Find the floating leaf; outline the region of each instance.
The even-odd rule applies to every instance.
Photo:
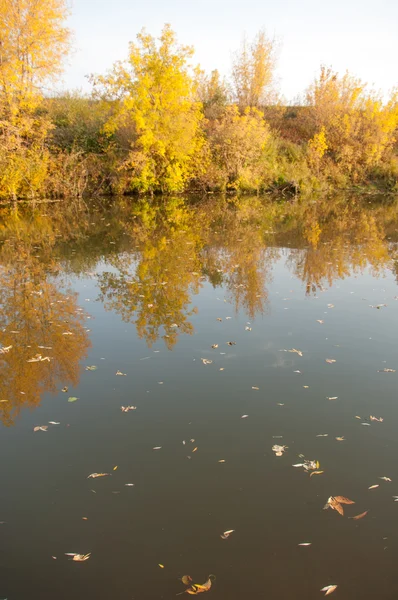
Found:
[[[223,539],[227,539],[235,530],[229,530],[225,531],[223,534],[222,533],[220,537]]]
[[[341,496],[335,496],[334,499],[338,502],[342,504],[346,504],[348,505],[355,504],[355,502],[345,497]]]
[[[384,477],[379,477],[380,479],[385,481],[388,482],[392,482],[392,479],[388,477],[382,476]]]
[[[77,397],[69,397],[68,400],[69,403],[72,403],[77,401],[78,400],[80,399]]]
[[[203,358],[201,358],[202,363],[205,365],[213,364],[212,363],[213,361],[209,359]]]
[[[73,561],[79,562],[83,562],[89,559],[91,555],[91,553],[85,554],[86,555],[74,553],[65,553],[65,555],[70,556],[71,556]]]
[[[164,565],[160,563],[157,565],[162,569],[164,569]]]
[[[64,387],[63,387],[61,391],[65,393],[68,391],[68,387],[66,386]]]
[[[118,466],[114,466],[113,469],[113,471],[116,471],[118,468]]]
[[[303,547],[307,546],[311,546],[313,544],[309,542],[302,542],[304,543],[299,543],[298,546],[303,546]]]
[[[181,580],[183,584],[188,586],[192,582],[192,578],[188,575],[184,575],[181,579]]]
[[[373,485],[368,488],[369,490],[374,489],[379,487],[379,484],[374,484],[376,485]]]
[[[319,475],[324,473],[324,471],[314,471],[310,473],[310,477],[312,477],[314,475]]]
[[[159,450],[163,447],[153,447],[153,450]]]
[[[241,418],[242,419],[244,419],[248,417],[250,415],[244,414],[246,415],[242,415]]]
[[[369,511],[365,511],[365,512],[359,514],[353,517],[350,517],[354,520],[359,520],[363,518],[367,515]]]
[[[186,590],[186,594],[187,593],[191,595],[194,595],[205,592],[209,591],[211,587],[212,583],[211,577],[215,577],[211,575],[209,575],[209,577],[207,581],[202,585],[198,584],[192,584],[191,587]]]
[[[125,376],[128,374],[122,373],[122,372],[118,370],[116,373],[117,376]]]
[[[92,366],[86,366],[85,369],[87,371],[94,371],[98,369],[98,367],[94,365],[90,365]]]
[[[325,359],[325,362],[329,364],[337,363],[336,362],[336,360],[334,359]]]
[[[109,476],[109,473],[92,473],[86,478],[96,478],[100,477]]]
[[[325,592],[325,596],[326,596],[332,593],[336,590],[338,586],[336,585],[328,585],[321,589],[320,591]]]
[[[385,368],[381,370],[378,370],[378,372],[383,373],[395,373],[396,371],[396,370],[388,368]]]

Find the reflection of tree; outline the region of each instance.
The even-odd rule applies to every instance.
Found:
[[[22,407],[34,407],[40,403],[41,395],[46,392],[56,392],[57,386],[66,384],[77,385],[79,378],[79,362],[86,354],[89,344],[87,333],[83,325],[84,315],[77,305],[77,297],[74,293],[65,294],[57,289],[56,282],[52,277],[51,265],[41,263],[26,249],[26,245],[19,243],[6,243],[1,256],[14,259],[0,268],[0,349],[0,395],[0,417],[5,425],[11,425]]]
[[[331,286],[335,280],[347,277],[366,268],[370,268],[374,276],[379,275],[391,260],[388,242],[385,235],[384,223],[377,211],[365,211],[362,205],[346,205],[338,211],[322,206],[314,206],[300,215],[299,225],[300,229],[299,243],[308,242],[305,247],[291,249],[288,261],[296,276],[306,284],[307,293],[314,293],[325,285]],[[381,210],[381,215],[386,215],[386,211]]]
[[[170,350],[176,344],[180,333],[193,334],[193,327],[188,318],[197,310],[190,307],[191,295],[198,293],[200,286],[200,262],[196,247],[195,233],[186,220],[183,209],[177,207],[178,219],[171,220],[170,210],[167,211],[169,223],[157,230],[156,225],[146,211],[143,222],[150,223],[147,228],[143,225],[136,231],[138,238],[142,240],[137,258],[130,254],[123,254],[115,263],[119,273],[106,272],[100,275],[99,282],[101,297],[106,303],[106,307],[119,313],[124,321],[135,323],[139,337],[144,338],[150,346],[161,336]]]
[[[212,215],[215,220],[212,231],[208,237],[208,242],[203,252],[203,263],[205,272],[214,286],[224,285],[226,289],[226,295],[229,301],[234,305],[236,312],[243,309],[252,320],[256,314],[264,312],[268,297],[266,283],[270,281],[272,264],[279,253],[277,249],[269,248],[264,240],[264,227],[267,222],[261,219],[261,214],[264,209],[258,201],[251,199],[243,199],[231,206],[224,203]]]

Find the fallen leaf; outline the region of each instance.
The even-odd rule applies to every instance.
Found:
[[[385,481],[388,482],[392,482],[392,479],[388,477],[382,476],[384,477],[379,477],[380,479]]]
[[[138,408],[135,406],[121,406],[121,411],[124,412],[129,412],[131,410],[135,410]]]
[[[192,584],[191,587],[186,590],[187,593],[191,595],[195,595],[201,593],[209,591],[211,587],[212,583],[211,578],[213,576],[209,576],[208,580],[202,585],[198,584]]]
[[[345,497],[341,496],[335,496],[334,499],[338,502],[342,504],[346,504],[348,505],[355,504],[355,502]]]
[[[345,437],[343,436],[339,437],[334,438],[338,441],[345,441]]]
[[[188,575],[184,575],[181,579],[181,580],[183,584],[188,586],[192,582],[192,578]]]
[[[100,477],[109,476],[109,473],[92,473],[86,478],[96,478]]]
[[[324,473],[324,471],[314,471],[310,473],[310,477],[312,477],[314,475],[319,475]]]
[[[213,364],[212,363],[213,361],[209,359],[203,358],[201,358],[202,363],[205,365]]]
[[[369,511],[365,511],[365,512],[359,514],[353,517],[349,517],[354,520],[359,520],[363,518],[367,515]]]
[[[213,344],[211,347],[214,349],[218,348],[218,344]]]
[[[379,487],[379,484],[374,484],[376,485],[373,485],[368,488],[369,490],[374,489]]]
[[[325,592],[325,596],[326,596],[332,593],[336,590],[338,586],[336,585],[328,585],[321,589],[320,591]]]
[[[192,451],[192,453],[196,452],[198,449],[198,447],[195,447]]]
[[[118,466],[114,466],[113,469],[113,471],[116,471],[118,468]]]
[[[61,391],[65,393],[68,391],[68,387],[66,386],[64,387],[63,387]]]
[[[125,486],[128,487],[132,487],[136,484],[132,483],[126,483]]]
[[[223,534],[222,533],[220,537],[223,539],[227,539],[235,530],[229,530],[225,531]]]
[[[68,400],[69,403],[72,403],[77,401],[78,400],[80,399],[77,397],[69,397]]]
[[[162,569],[164,569],[164,565],[160,563],[157,565]]]
[[[98,367],[94,365],[90,366],[86,366],[85,369],[87,371],[94,371],[98,369]]]
[[[54,425],[60,425],[60,422],[50,421],[49,420],[49,424]]]
[[[252,389],[255,390],[259,390],[259,387],[253,386],[252,385]]]
[[[250,415],[245,415],[247,414],[243,415],[242,414],[241,419],[244,419],[248,417]]]
[[[226,462],[223,458],[222,460],[217,461],[220,463],[225,463]]]
[[[65,553],[65,555],[70,556],[71,556],[73,561],[79,562],[83,562],[89,559],[91,555],[91,553],[85,554],[86,555],[74,553]]]
[[[313,544],[309,542],[305,542],[303,543],[299,543],[298,546],[310,546]]]
[[[279,351],[283,352],[295,353],[297,354],[301,357],[303,356],[303,352],[300,350],[293,348],[291,349],[284,349]]]
[[[396,371],[396,370],[388,368],[385,368],[381,370],[378,370],[378,372],[383,373],[395,373]]]
[[[336,360],[334,359],[325,359],[325,362],[329,364],[337,363],[336,362]]]
[[[384,419],[382,417],[378,418],[374,416],[370,415],[370,420],[372,421],[381,422],[379,423],[383,422]]]
[[[328,400],[336,400],[339,398],[337,397],[327,397]]]
[[[159,450],[163,447],[153,447],[153,450]]]

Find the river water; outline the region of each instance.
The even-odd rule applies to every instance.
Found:
[[[395,203],[342,198],[293,205],[261,202],[257,199],[227,200],[216,197],[184,204],[181,199],[103,202],[2,210],[0,214],[0,572],[0,598],[50,600],[149,600],[171,598],[188,589],[180,580],[185,574],[201,585],[213,574],[209,598],[235,600],[255,598],[312,600],[323,596],[322,588],[337,585],[333,598],[393,600],[398,594],[396,567],[398,556],[398,480],[397,457],[398,298],[397,275],[398,207]],[[338,503],[345,513],[324,505],[338,495],[356,504]],[[90,555],[80,562],[67,554]]]

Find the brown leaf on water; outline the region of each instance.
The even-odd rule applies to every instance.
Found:
[[[192,451],[192,453],[196,452],[198,449],[198,447],[195,447]]]
[[[324,471],[314,471],[310,473],[310,477],[312,477],[314,475],[319,475],[324,473]]]
[[[367,515],[369,511],[365,511],[365,512],[359,514],[353,517],[349,517],[352,518],[354,520],[359,520],[363,518]]]
[[[334,499],[331,499],[331,500],[329,503],[332,509],[336,510],[342,517],[344,514],[344,510],[342,506],[339,502]]]
[[[334,359],[325,359],[325,362],[329,364],[337,363],[336,362],[336,360]]]
[[[85,554],[86,555],[74,553],[64,553],[68,556],[71,556],[73,561],[78,562],[83,562],[89,559],[91,555],[91,553]]]
[[[61,391],[65,393],[68,391],[68,387],[66,386],[64,387],[63,387]]]
[[[342,504],[348,504],[346,505],[355,504],[355,502],[345,497],[341,496],[337,496],[333,498],[338,502]]]
[[[181,580],[183,584],[188,586],[192,582],[192,578],[188,575],[184,575],[181,579]]]
[[[110,474],[108,473],[94,473],[90,474],[87,478],[95,478],[107,476]]]
[[[370,486],[368,489],[370,490],[375,489],[379,487],[379,484],[377,484]]]

